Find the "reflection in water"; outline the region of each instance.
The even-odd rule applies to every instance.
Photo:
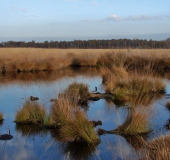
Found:
[[[145,140],[146,140],[147,135],[143,134],[144,135],[135,135],[131,136],[129,135],[125,135],[123,136],[130,145],[136,150],[137,150],[141,149],[146,142]]]
[[[72,159],[78,160],[83,159],[88,159],[92,157],[95,152],[98,145],[99,144],[90,144],[83,142],[85,143],[70,142],[65,143],[61,144],[61,147],[62,151],[65,155],[66,156],[71,158]]]
[[[44,72],[46,71],[33,72],[33,73],[30,72],[26,73],[28,72],[14,73],[16,72],[9,73],[5,75],[0,75],[0,85],[16,83],[22,84],[20,83],[35,83],[37,80],[39,83],[44,82],[51,82],[62,79],[68,77],[74,77],[82,75],[83,76],[87,77],[91,77],[100,76],[100,72],[98,72],[98,69],[94,68],[80,68],[76,69],[68,68],[67,69],[63,69],[54,71],[47,72],[49,71]]]
[[[33,125],[24,125],[16,124],[16,127],[15,128],[17,132],[22,134],[22,136],[36,136],[37,135],[42,136],[43,134],[43,136],[47,134],[48,132],[48,130],[44,129],[37,125],[31,124]]]
[[[3,124],[3,120],[0,120],[0,126],[4,125]]]

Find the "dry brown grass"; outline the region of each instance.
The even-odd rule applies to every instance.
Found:
[[[141,159],[146,160],[151,160],[155,159],[160,160],[165,160],[163,159],[169,160],[170,158],[170,135],[165,135],[167,136],[161,136],[160,138],[156,139],[153,140],[145,143],[144,146],[145,146],[141,153],[142,154]]]
[[[118,133],[116,134],[129,135],[133,135],[149,133],[151,130],[150,126],[149,121],[152,117],[153,115],[151,108],[147,108],[140,106],[138,107],[137,107],[133,109],[132,108],[125,122],[115,130],[112,132]]]
[[[118,67],[126,66],[130,68],[134,68],[134,66],[142,67],[150,65],[156,69],[159,69],[160,72],[163,66],[163,69],[169,69],[170,60],[169,49],[158,49],[152,50],[143,49],[139,50],[135,49],[130,50],[124,49],[47,49],[25,48],[0,48],[0,68],[2,72],[4,71],[25,71],[48,70],[53,70],[58,69],[72,65],[85,66],[108,66],[110,67],[114,65]]]

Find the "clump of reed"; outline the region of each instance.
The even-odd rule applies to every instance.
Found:
[[[155,94],[158,94],[163,93],[164,89],[165,91],[165,85],[159,78],[147,76],[131,76],[130,78],[118,80],[111,92],[112,92],[114,96],[113,95],[114,100],[129,100],[133,98],[140,100],[141,99],[147,95],[150,97]]]
[[[63,126],[60,131],[60,138],[61,136],[64,140],[71,141],[86,141],[88,143],[98,143],[100,141],[96,133],[93,128],[93,125],[90,123],[85,115],[85,113],[81,111],[79,111],[75,113],[74,117]]]
[[[78,107],[77,107],[74,105],[72,105],[69,99],[65,97],[62,97],[58,98],[57,102],[54,103],[51,108],[51,112],[53,119],[57,126],[61,127],[65,125],[68,121],[70,121],[71,118],[72,120],[72,117],[76,111],[77,109],[78,111]]]
[[[125,135],[130,135],[145,134],[151,132],[152,129],[151,128],[149,123],[149,119],[151,119],[151,112],[150,108],[147,109],[140,106],[141,107],[137,107],[132,109],[131,110],[126,120],[123,124],[113,131],[113,133],[115,133]]]
[[[52,104],[51,111],[52,116],[54,121],[56,125],[60,127],[59,134],[61,139],[65,141],[71,140],[74,141],[85,141],[89,143],[95,143],[99,141],[99,139],[96,133],[93,128],[93,126],[88,120],[85,114],[80,108],[77,103],[78,103],[78,101],[79,95],[82,98],[87,96],[87,87],[86,85],[84,89],[84,85],[76,83],[72,83],[64,92],[64,94],[60,94],[56,102]],[[84,91],[85,88],[85,93]]]
[[[66,90],[64,92],[64,96],[67,97],[68,97],[69,101],[70,99],[71,104],[76,105],[79,103],[82,104],[80,103],[86,100],[87,100],[88,96],[89,96],[89,92],[88,85],[81,83],[73,82],[75,83],[70,84]]]
[[[15,122],[18,123],[24,124],[25,122],[25,124],[29,123],[38,124],[43,124],[43,120],[46,114],[46,110],[45,107],[36,102],[33,102],[29,100],[25,100],[27,101],[23,104],[23,107],[19,110],[17,110],[17,112],[15,116]]]
[[[142,159],[148,160],[157,159],[157,160],[170,159],[170,135],[165,135],[167,136],[161,136],[160,138],[152,140],[153,141],[145,142],[145,143],[143,148],[140,153],[142,155],[138,156]]]
[[[43,119],[43,127],[51,129],[53,128],[57,128],[58,127],[54,120],[53,115],[50,113],[49,115],[45,115]]]
[[[3,115],[0,111],[0,121],[4,120],[3,119]]]
[[[118,67],[114,65],[110,68],[101,68],[100,71],[102,75],[103,79],[103,83],[106,87],[106,92],[110,92],[111,94],[112,90],[116,87],[117,82],[128,78],[128,74],[125,68],[123,67]]]

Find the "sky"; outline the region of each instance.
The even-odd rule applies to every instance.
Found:
[[[170,0],[0,0],[0,15],[1,19],[0,26],[0,41],[12,40],[25,41],[36,40],[34,41],[57,40],[59,41],[64,40],[73,40],[104,39],[134,38],[147,39],[163,40],[170,37]]]

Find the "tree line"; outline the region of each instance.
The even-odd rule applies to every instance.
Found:
[[[29,47],[34,48],[57,48],[66,49],[70,48],[81,49],[109,49],[122,48],[120,49],[129,48],[133,48],[152,49],[158,48],[165,49],[170,48],[170,38],[167,38],[169,39],[158,41],[154,40],[150,40],[132,39],[134,40],[128,39],[120,39],[102,40],[83,40],[65,41],[50,41],[38,42],[32,41],[28,42],[22,41],[12,41],[2,42],[0,43],[0,47],[8,48],[11,47],[18,48],[16,47],[25,48]]]

